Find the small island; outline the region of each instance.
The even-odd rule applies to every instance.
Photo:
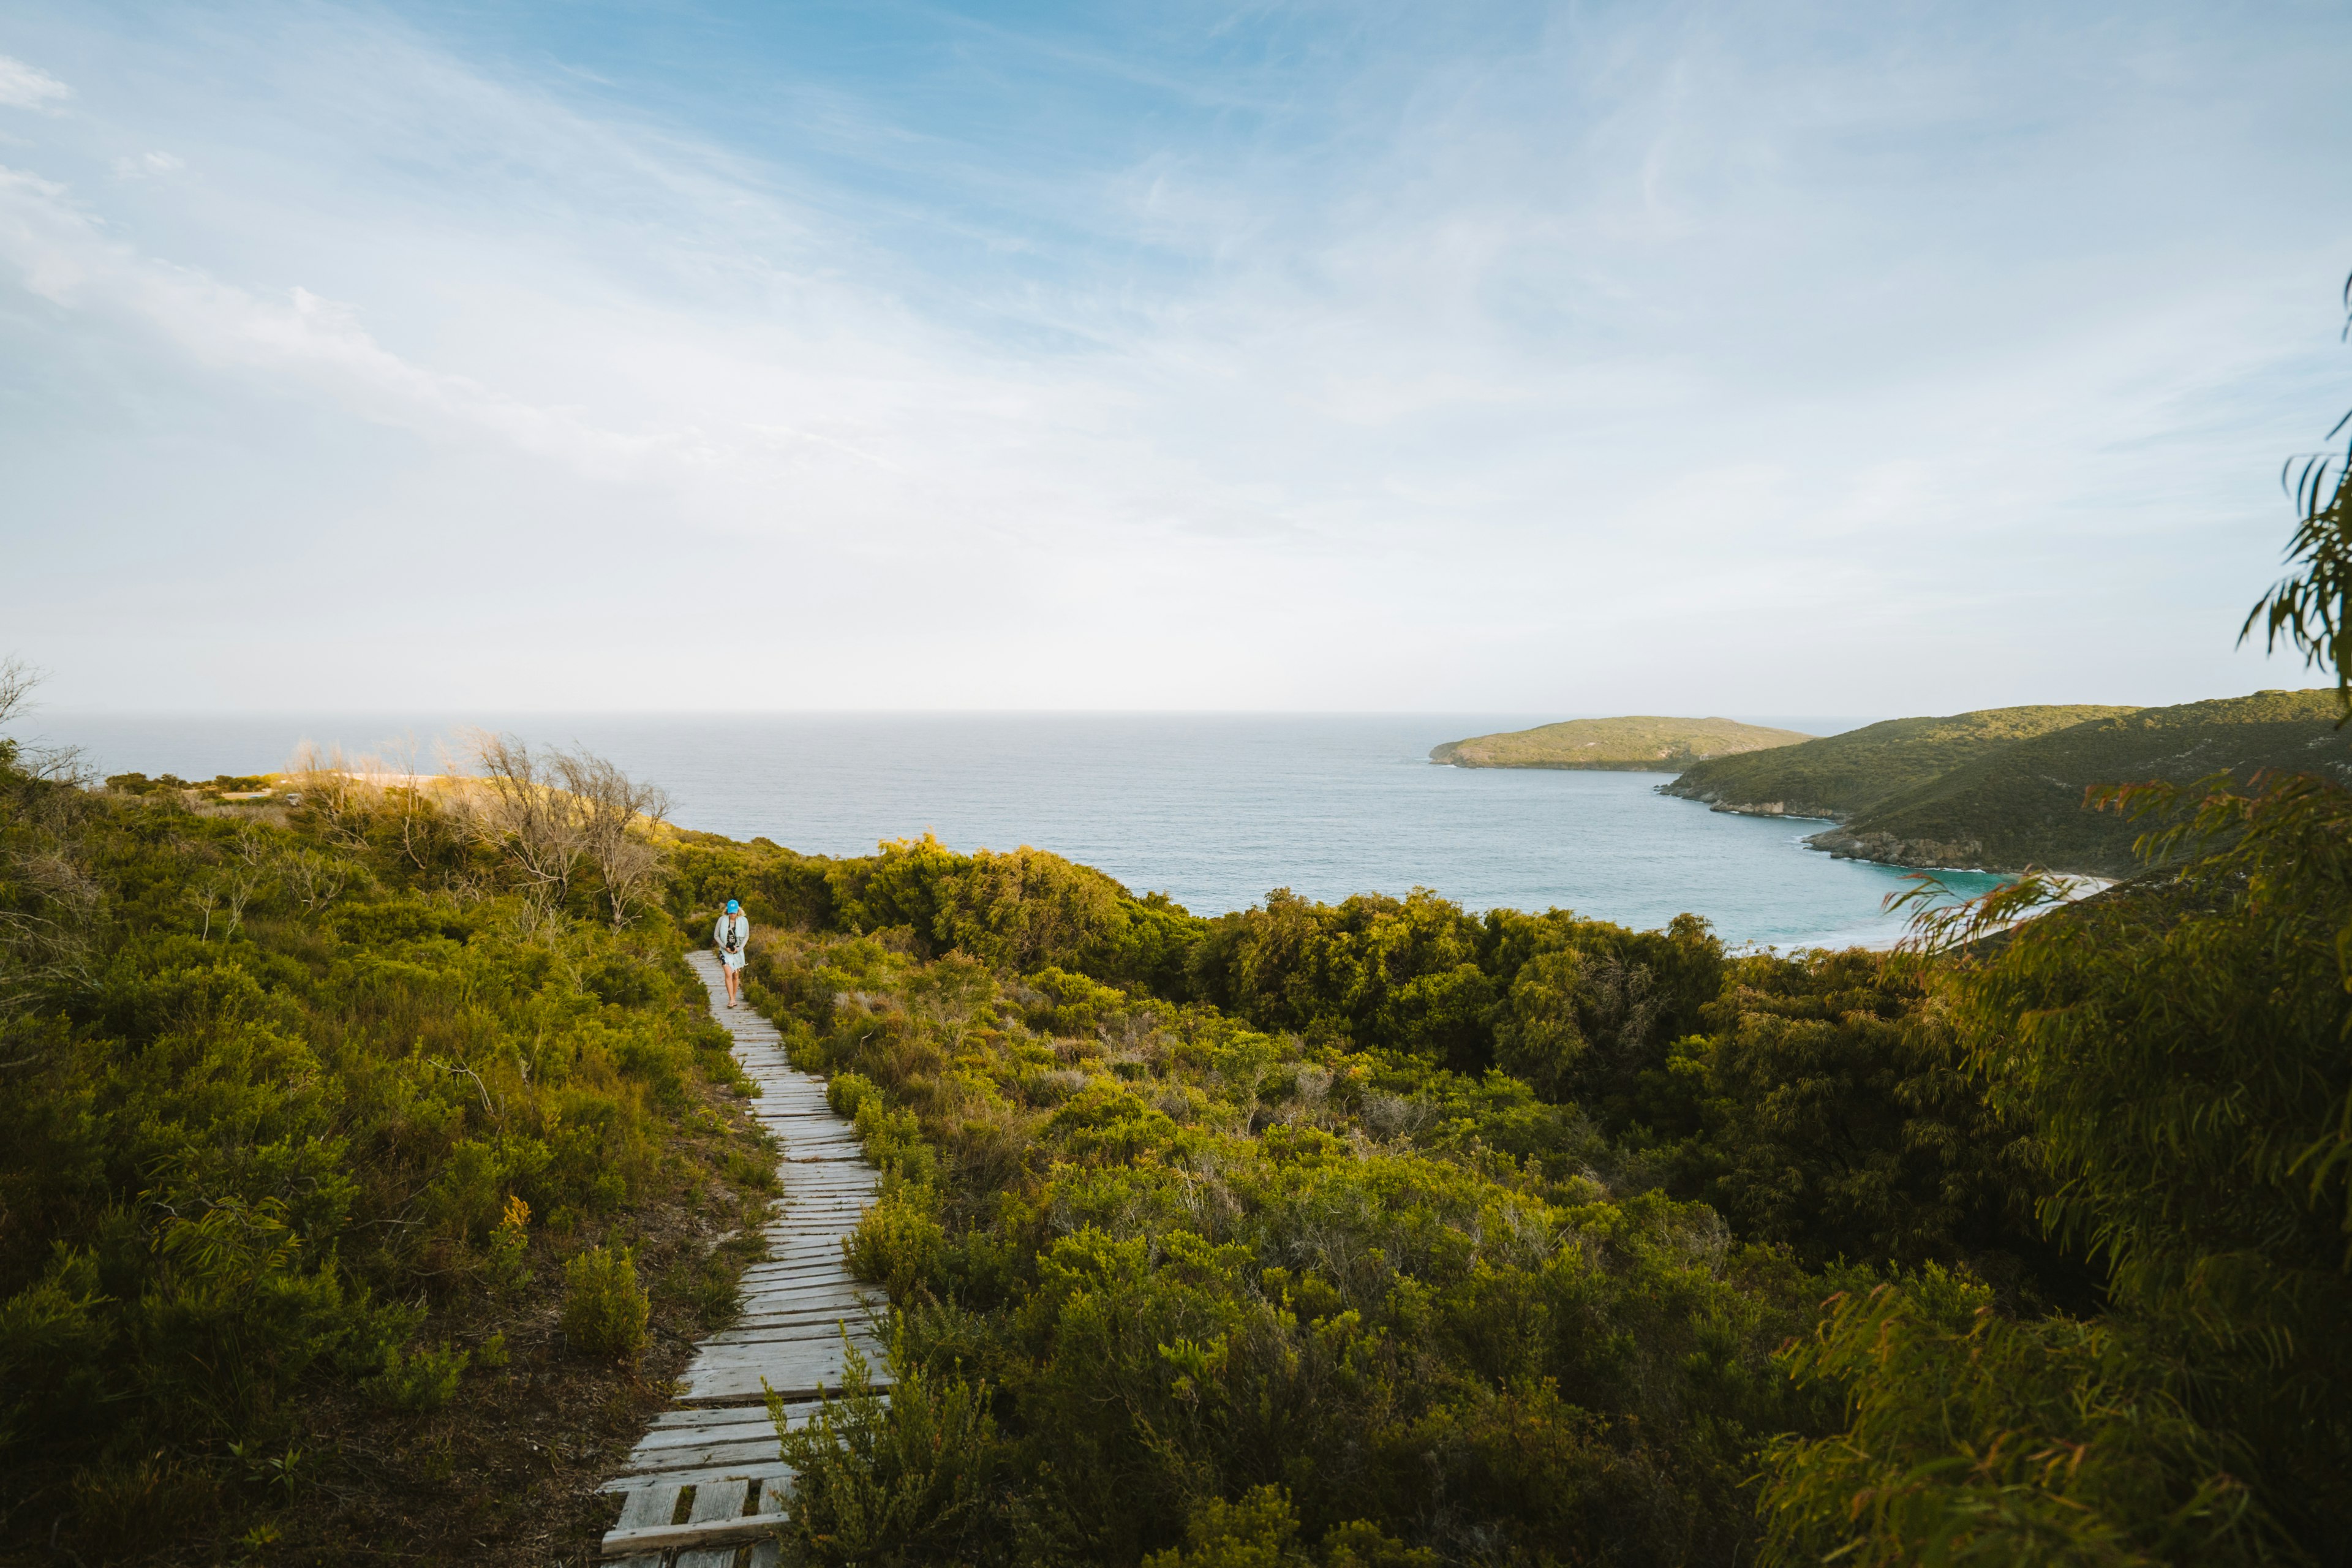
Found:
[[[1815,739],[1800,731],[1750,725],[1725,719],[1627,716],[1576,720],[1446,742],[1432,749],[1430,761],[1453,766],[1624,771],[1677,772],[1704,760],[1794,745]]]

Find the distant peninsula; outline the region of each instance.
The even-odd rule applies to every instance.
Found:
[[[1661,792],[1706,803],[1723,812],[1846,820],[2004,746],[2095,720],[2119,718],[2137,710],[2126,706],[2053,705],[1983,710],[1946,716],[1896,719],[1805,742],[1801,747],[1765,755],[1723,756],[1693,765]]]
[[[1699,762],[1804,743],[1815,738],[1798,731],[1745,724],[1726,719],[1626,716],[1568,721],[1522,731],[1492,734],[1442,743],[1428,753],[1433,763],[1469,768],[1524,768],[1678,773]]]
[[[2226,772],[2242,785],[2261,770],[2315,773],[2339,783],[2352,782],[2352,736],[2336,727],[2342,711],[2333,690],[2263,691],[2251,696],[2150,709],[2084,706],[2013,708],[1895,721],[1760,755],[1730,757],[1695,764],[1660,790],[1735,813],[1825,818],[1839,824],[1810,837],[1811,846],[1841,857],[1899,865],[2012,871],[2037,865],[2061,872],[2122,877],[2135,868],[2134,841],[2152,825],[2087,808],[2084,791],[2097,785],[2158,781],[2185,784]]]

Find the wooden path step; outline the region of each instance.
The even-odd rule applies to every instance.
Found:
[[[776,1028],[748,1008],[728,1009],[716,957],[699,952],[688,957],[709,992],[713,1014],[735,1038],[734,1056],[761,1094],[748,1103],[755,1119],[777,1140],[782,1194],[770,1207],[767,1258],[743,1271],[737,1321],[697,1345],[672,1409],[660,1413],[615,1475],[598,1489],[622,1497],[620,1518],[603,1539],[603,1555],[626,1568],[735,1568],[748,1544],[751,1568],[773,1568],[779,1560],[776,1530],[792,1481],[765,1407],[763,1384],[784,1398],[787,1426],[803,1426],[814,1412],[818,1388],[838,1389],[845,1371],[845,1343],[865,1357],[877,1384],[888,1382],[881,1336],[887,1298],[848,1274],[840,1246],[879,1190],[853,1127],[829,1110],[823,1080],[791,1068]]]

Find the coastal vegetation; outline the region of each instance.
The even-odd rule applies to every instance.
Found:
[[[2096,719],[1993,749],[1927,783],[1875,802],[1811,842],[1832,851],[1889,862],[2019,870],[2036,865],[2061,871],[2111,877],[2130,873],[2141,826],[2116,812],[2097,810],[2090,793],[2099,787],[2159,781],[2182,784],[2225,774],[2242,787],[2264,772],[2314,773],[2341,782],[2352,781],[2352,737],[2337,728],[2344,710],[2333,691],[2264,691],[2248,697],[2186,704]]]
[[[2336,726],[2342,711],[2330,691],[2279,691],[2161,708],[2029,707],[1890,721],[1792,747],[1696,763],[1661,790],[1729,812],[1831,818],[1841,826],[1811,836],[1811,844],[1833,853],[1894,864],[2016,871],[2034,867],[2106,878],[2130,873],[2141,828],[2124,816],[2098,810],[2092,794],[2101,786],[2160,781],[2180,784],[2225,773],[2243,785],[2265,771],[2316,772],[2352,780],[2352,743]]]
[[[63,758],[0,749],[0,1554],[26,1561],[349,1561],[371,1555],[534,1563],[598,1526],[592,1488],[604,1457],[628,1444],[681,1345],[725,1318],[746,1247],[714,1245],[774,1187],[761,1145],[736,1110],[734,1063],[677,956],[683,939],[663,909],[597,873],[586,809],[530,780],[583,868],[559,889],[522,847],[495,794],[375,784],[337,766],[270,781],[121,778],[94,788]]]
[[[1746,724],[1721,718],[1695,719],[1631,716],[1578,720],[1442,743],[1430,752],[1431,762],[1465,767],[1515,767],[1583,770],[1675,772],[1696,762],[1796,744],[1811,739],[1801,732]]]
[[[2172,849],[2214,845],[2145,884],[1985,941],[2026,895],[1971,911],[1947,952],[1735,956],[1694,920],[1643,933],[1559,912],[1473,916],[1430,893],[1322,904],[1278,894],[1254,910],[1198,921],[1048,855],[959,855],[924,839],[848,862],[699,840],[704,873],[760,890],[751,995],[858,1128],[886,1180],[848,1254],[892,1299],[890,1399],[854,1374],[835,1415],[784,1436],[804,1491],[786,1527],[795,1561],[1239,1563],[2005,1562],[2339,1562],[2351,1517],[2329,1478],[2352,1460],[2339,1362],[2352,1329],[2343,1246],[2347,1005],[2336,935],[2352,913],[2341,786],[2305,777],[2198,794],[2152,785],[2134,805],[2193,810]]]
[[[467,1557],[588,1552],[600,1521],[580,1494],[663,1387],[662,1350],[725,1320],[737,1229],[774,1182],[730,1112],[731,1068],[676,954],[722,897],[741,897],[757,925],[749,988],[886,1173],[847,1258],[890,1297],[888,1395],[856,1366],[827,1416],[779,1436],[802,1479],[782,1525],[790,1562],[1413,1564],[1893,1562],[2341,1562],[2352,1519],[2328,1479],[2352,1461],[2345,1405],[2347,1007],[2338,933],[2352,919],[2344,788],[2323,777],[2141,789],[2125,806],[2176,816],[2158,876],[1987,940],[2031,891],[1963,913],[1935,952],[1737,954],[1688,916],[1649,932],[1559,912],[1472,914],[1432,892],[1321,903],[1285,894],[1210,920],[1040,850],[960,853],[925,837],[841,860],[641,823],[620,916],[567,794],[511,752],[529,811],[488,780],[375,786],[327,769],[240,804],[200,789],[89,790],[10,759],[10,1049],[26,1090],[6,1102],[6,1506],[94,1560],[317,1556],[323,1541],[441,1541]]]
[[[2029,706],[1973,711],[1943,717],[1893,720],[1770,751],[1717,757],[1696,763],[1661,791],[1732,812],[1844,820],[1931,783],[1957,767],[2011,744],[2094,720],[2120,717],[2136,710],[2123,706]]]

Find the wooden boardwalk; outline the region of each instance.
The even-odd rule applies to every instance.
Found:
[[[761,1092],[750,1110],[780,1143],[782,1194],[769,1210],[769,1257],[743,1273],[740,1314],[731,1326],[698,1344],[671,1409],[657,1416],[617,1475],[600,1489],[624,1497],[621,1518],[602,1542],[604,1557],[625,1559],[625,1568],[734,1568],[748,1552],[750,1568],[772,1568],[779,1557],[772,1530],[792,1480],[764,1405],[762,1381],[788,1401],[788,1420],[805,1421],[819,1386],[838,1389],[844,1375],[843,1324],[880,1382],[887,1378],[874,1326],[887,1305],[880,1290],[854,1282],[842,1259],[841,1243],[876,1195],[878,1181],[848,1122],[829,1110],[822,1079],[792,1068],[775,1027],[749,1008],[729,1010],[716,955],[702,951],[688,956],[709,993],[713,1014],[734,1036],[734,1055]]]

